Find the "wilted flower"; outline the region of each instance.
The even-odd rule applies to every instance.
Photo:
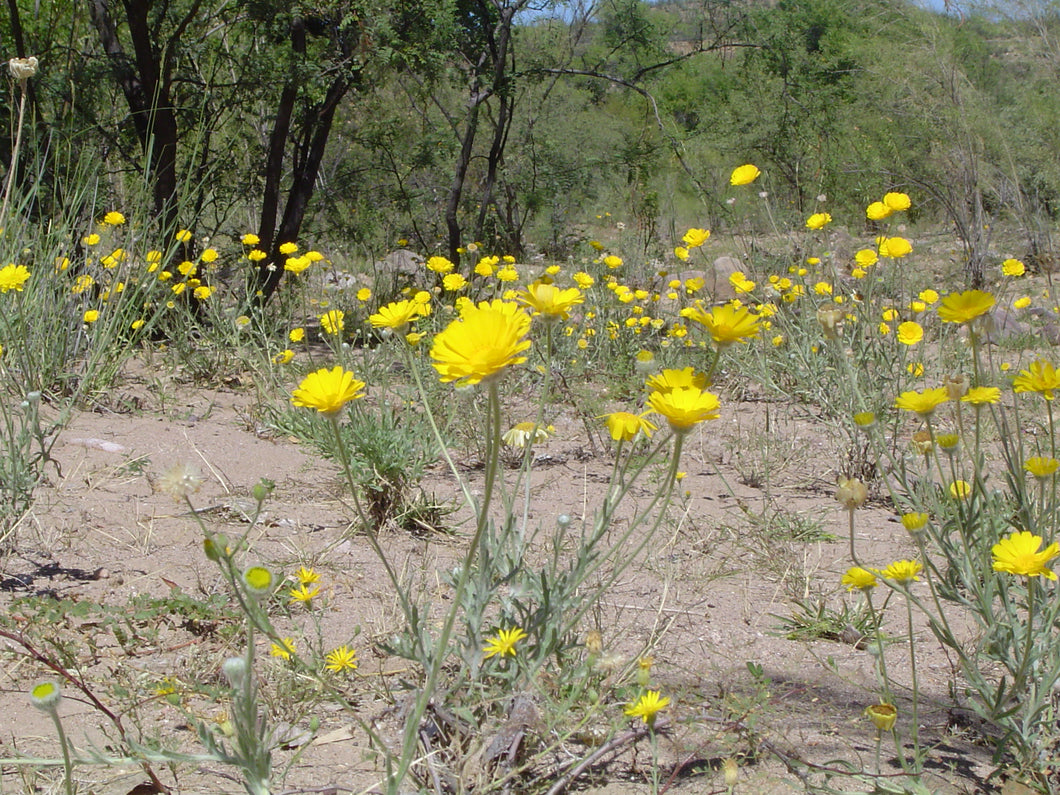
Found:
[[[865,711],[865,715],[871,719],[877,731],[881,732],[891,731],[896,723],[897,711],[894,705],[885,703],[868,706]]]
[[[835,499],[839,502],[841,506],[848,510],[853,510],[862,506],[867,499],[868,494],[866,485],[856,478],[839,478],[835,495]]]
[[[204,481],[203,477],[198,469],[192,465],[185,463],[178,463],[167,470],[162,476],[158,484],[158,489],[164,493],[179,501],[198,491]]]
[[[21,82],[29,79],[35,76],[38,70],[39,62],[37,58],[33,56],[23,58],[13,58],[8,61],[9,71],[14,80]]]
[[[505,444],[520,449],[532,444],[545,441],[549,436],[549,430],[533,422],[526,421],[518,423],[502,435],[502,439]]]

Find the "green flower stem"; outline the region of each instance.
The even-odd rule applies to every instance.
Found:
[[[70,753],[69,744],[64,731],[61,720],[58,715],[57,709],[53,708],[48,710],[56,730],[62,749],[64,769],[64,778],[66,795],[74,795],[73,772],[73,765]]]
[[[865,590],[866,600],[869,610],[874,632],[877,654],[876,658],[878,661],[884,700],[889,703],[894,703],[893,697],[890,686],[890,681],[887,673],[886,664],[880,626],[880,616],[876,611],[871,596],[871,590]]]
[[[395,794],[400,791],[400,786],[418,754],[418,734],[421,720],[431,699],[445,662],[453,629],[482,539],[489,522],[489,511],[499,466],[499,453],[501,445],[501,410],[496,380],[492,379],[488,382],[489,418],[487,429],[487,456],[483,499],[476,507],[477,520],[475,532],[468,549],[455,587],[452,602],[431,658],[426,680],[407,719],[405,727],[401,755],[397,769],[388,781],[388,792]]]
[[[18,81],[20,89],[20,100],[15,141],[12,150],[8,171],[8,178],[2,206],[0,206],[0,229],[5,228],[7,212],[13,188],[19,154],[21,146],[23,126],[26,106],[27,94],[28,94],[26,80]]]
[[[915,649],[915,642],[913,622],[912,601],[908,592],[909,584],[905,582],[904,586],[907,617],[907,629],[909,637],[912,695],[911,713],[912,727],[912,735],[914,750],[914,769],[918,774],[921,762],[919,738],[919,720],[918,715],[919,697],[918,680]],[[899,754],[900,759],[903,754]]]
[[[1012,691],[1018,698],[1023,690],[1025,678],[1029,669],[1033,652],[1033,628],[1036,603],[1035,597],[1036,585],[1033,578],[1026,577],[1027,589],[1027,620],[1025,632],[1026,636],[1022,658],[1013,680]]]

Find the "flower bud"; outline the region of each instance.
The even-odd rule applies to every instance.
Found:
[[[32,705],[45,712],[53,712],[57,709],[59,701],[61,700],[61,690],[58,684],[53,681],[43,681],[34,686],[30,692],[30,698]]]
[[[245,681],[247,670],[246,660],[242,657],[232,657],[225,660],[222,666],[222,672],[233,688],[240,689]]]

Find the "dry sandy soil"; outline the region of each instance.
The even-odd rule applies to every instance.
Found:
[[[659,739],[662,787],[669,792],[726,792],[719,764],[732,755],[740,761],[738,792],[803,792],[805,784],[784,767],[782,756],[836,769],[839,759],[867,770],[874,766],[875,733],[861,712],[878,697],[872,656],[849,641],[787,639],[778,630],[781,616],[791,616],[793,596],[823,593],[834,607],[847,598],[838,581],[849,564],[845,516],[833,499],[836,451],[808,416],[774,428],[767,447],[763,447],[762,403],[727,404],[720,419],[690,437],[682,463],[688,495],[643,559],[606,596],[600,616],[606,653],[630,661],[648,651],[655,659],[654,682],[674,698]],[[25,611],[13,601],[32,596],[126,606],[138,595],[223,593],[216,567],[202,555],[202,535],[192,516],[151,485],[174,462],[190,462],[207,477],[194,499],[211,525],[234,536],[244,532],[250,489],[263,477],[277,483],[264,520],[249,533],[254,555],[288,575],[303,563],[320,571],[327,598],[320,615],[325,648],[353,639],[361,664],[350,685],[351,700],[391,738],[399,727],[380,683],[399,680],[407,665],[382,653],[377,641],[388,637],[398,616],[393,595],[364,538],[351,531],[352,510],[343,500],[337,469],[308,448],[265,428],[255,417],[248,389],[175,391],[162,410],[145,385],[131,384],[124,404],[140,404],[136,412],[82,412],[66,427],[52,452],[57,462],[3,562],[0,598],[13,617]],[[110,688],[117,683],[138,689],[144,730],[194,752],[198,746],[183,714],[153,691],[163,679],[218,681],[219,664],[236,649],[206,621],[169,621],[149,643],[120,645],[97,624],[69,615],[55,633],[77,628],[96,640],[97,648],[78,651],[80,671],[106,704],[115,704]],[[922,736],[931,749],[926,782],[933,793],[989,792],[990,749],[950,708],[951,663],[921,628]],[[560,512],[580,517],[611,470],[607,453],[590,456],[579,422],[559,420],[555,436],[536,449],[534,521],[551,524]],[[363,736],[348,715],[336,709],[318,713],[319,727],[276,791],[360,792],[380,781]],[[0,754],[58,755],[58,744],[48,717],[30,707],[26,692],[46,671],[7,640],[0,680]],[[455,532],[420,535],[387,529],[382,540],[401,569],[420,573],[426,587],[443,590],[436,575],[460,556],[467,539],[459,510],[449,518]],[[643,741],[603,761],[574,784],[582,792],[649,792],[651,748]],[[890,513],[870,506],[857,514],[857,542],[864,559],[884,562],[914,556],[916,551]],[[207,763],[157,768],[163,782],[179,793],[237,793],[243,788],[222,765]],[[79,748],[108,746],[106,720],[68,686],[61,710],[70,739]],[[147,792],[144,774],[135,768],[85,767],[76,770],[80,791],[111,795]],[[59,773],[4,766],[3,792],[60,792]],[[751,520],[767,501],[811,529],[811,540],[785,539]],[[907,721],[909,686],[906,646],[898,642],[887,650],[889,667],[899,686],[899,711]],[[426,492],[454,502],[458,495],[453,477],[435,466],[424,482]],[[186,705],[207,720],[224,719],[224,703],[199,696]],[[293,746],[308,739],[309,716],[291,717]],[[770,472],[770,494],[744,483],[765,467]],[[746,704],[744,722],[758,740],[752,746],[731,719]],[[884,740],[884,772],[896,773],[893,745]],[[839,790],[868,791],[866,785],[835,778]],[[756,684],[746,664],[761,664],[766,684]],[[262,669],[279,666],[262,645]],[[568,752],[585,756],[591,750],[573,743]],[[279,764],[293,757],[291,749],[276,752]],[[281,628],[305,618],[277,619]]]

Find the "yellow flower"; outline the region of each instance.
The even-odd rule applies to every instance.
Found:
[[[442,285],[445,290],[451,292],[455,292],[464,288],[467,284],[467,280],[462,274],[456,273],[449,273],[444,276]]]
[[[972,488],[970,484],[963,480],[957,480],[949,485],[949,491],[952,498],[960,500],[968,498],[971,494]]]
[[[279,253],[285,255],[290,255],[296,253],[298,250],[298,245],[292,242],[285,242],[279,246]]]
[[[206,264],[210,264],[217,260],[218,254],[216,250],[212,248],[207,248],[200,254],[200,261]]]
[[[720,403],[716,395],[694,387],[678,387],[666,393],[656,391],[649,394],[648,403],[652,410],[661,415],[666,419],[675,433],[685,433],[694,426],[704,421],[717,419],[719,415]]]
[[[1009,537],[1003,539],[992,548],[994,570],[1030,577],[1042,576],[1050,580],[1057,580],[1057,575],[1045,566],[1049,561],[1060,553],[1060,545],[1054,542],[1040,552],[1038,551],[1043,541],[1041,537],[1026,531],[1012,533]]]
[[[917,512],[911,512],[902,515],[901,520],[904,528],[910,533],[916,533],[924,528],[929,518],[927,513]]]
[[[8,264],[0,269],[0,293],[6,293],[13,290],[21,292],[30,276],[30,271],[23,265]]]
[[[696,248],[702,246],[709,238],[711,234],[709,230],[697,228],[691,228],[683,235],[682,240],[688,248]]]
[[[302,407],[313,408],[326,416],[332,416],[342,409],[348,402],[364,397],[363,390],[365,383],[355,378],[353,373],[345,370],[337,365],[331,370],[323,368],[306,376],[292,394],[292,405]]]
[[[93,246],[98,245],[101,239],[99,234],[92,233],[84,237],[82,241],[86,246]]]
[[[1023,370],[1013,381],[1013,389],[1015,393],[1030,392],[1038,392],[1047,400],[1051,401],[1054,397],[1054,390],[1060,389],[1060,376],[1052,364],[1041,360],[1037,360],[1031,364],[1028,370]]]
[[[1012,277],[1017,277],[1025,275],[1025,266],[1023,262],[1017,259],[1009,258],[1002,263],[1002,272],[1005,276]]]
[[[193,296],[199,300],[207,300],[213,293],[215,289],[214,287],[205,285],[200,285],[193,290]]]
[[[398,330],[403,328],[413,321],[430,313],[430,304],[411,300],[401,300],[403,301],[392,302],[380,308],[379,312],[370,316],[369,321],[372,326],[378,328],[387,328]]]
[[[877,580],[876,576],[873,572],[858,566],[855,566],[848,569],[841,579],[841,584],[846,585],[849,592],[856,589],[865,590],[871,589],[877,585]]]
[[[623,713],[629,717],[640,717],[646,725],[653,726],[657,714],[669,705],[670,697],[660,697],[660,691],[648,690],[636,702],[627,706]]]
[[[451,272],[455,267],[454,263],[442,256],[433,256],[427,260],[426,265],[427,269],[439,274],[446,274]]]
[[[967,323],[988,312],[995,305],[995,297],[989,293],[979,290],[970,290],[959,293],[953,293],[943,298],[937,310],[940,319],[945,322]]]
[[[495,267],[499,261],[499,257],[484,257],[479,260],[474,269],[475,274],[485,277],[488,277],[493,275]]]
[[[110,211],[105,214],[102,221],[103,224],[113,226],[118,226],[124,224],[126,220],[122,213],[115,211]]]
[[[91,324],[98,320],[100,314],[98,310],[86,310],[83,315],[83,322],[87,324]]]
[[[855,255],[855,260],[861,268],[867,268],[875,265],[878,261],[878,256],[877,252],[871,249],[861,249]]]
[[[907,194],[898,192],[888,192],[883,199],[883,203],[893,211],[901,211],[908,210],[911,205],[911,200]]]
[[[525,421],[518,423],[503,434],[502,441],[509,446],[522,449],[531,444],[546,441],[549,436],[549,429],[541,426],[534,422]]]
[[[746,307],[737,308],[728,303],[706,312],[701,303],[697,301],[695,306],[682,310],[681,315],[704,326],[710,334],[716,345],[720,348],[726,347],[735,342],[744,342],[750,338],[757,337],[760,331],[759,318]]]
[[[372,296],[372,292],[370,288],[365,287],[358,290],[356,295],[357,300],[363,303],[368,301]]]
[[[482,649],[485,654],[484,659],[488,659],[496,655],[503,657],[507,655],[516,657],[516,643],[528,635],[519,626],[508,630],[499,630],[495,636],[487,639],[487,645]]]
[[[745,164],[734,169],[730,177],[730,185],[735,186],[740,186],[749,184],[755,181],[761,173],[757,167],[751,164]]]
[[[509,283],[517,281],[519,278],[518,270],[512,265],[506,265],[496,272],[496,278],[502,282]]]
[[[876,423],[876,415],[871,411],[863,411],[854,414],[853,417],[855,424],[862,428],[870,428]]]
[[[300,584],[307,585],[319,582],[321,576],[311,568],[306,568],[305,566],[301,566],[295,573],[295,577],[299,582]]]
[[[290,330],[288,337],[289,337],[290,341],[297,343],[300,342],[304,339],[305,335],[305,328],[300,327]]]
[[[933,305],[939,300],[939,296],[938,292],[930,288],[928,288],[921,291],[918,295],[919,299],[929,305]]]
[[[285,261],[284,270],[294,274],[300,274],[310,266],[311,262],[309,258],[304,256],[298,257],[288,257]]]
[[[703,374],[697,372],[691,367],[687,367],[680,370],[674,369],[665,369],[647,379],[645,385],[648,391],[667,393],[677,388],[688,388],[705,389],[709,384],[707,377]]]
[[[690,254],[688,249],[683,247],[674,247],[674,253],[675,257],[682,261],[686,261],[690,258]]]
[[[615,441],[632,441],[638,433],[642,433],[648,438],[658,427],[645,418],[645,414],[637,415],[627,412],[615,412],[604,416],[610,434]]]
[[[923,336],[923,330],[919,323],[912,321],[907,321],[900,324],[897,329],[897,339],[902,343],[909,346],[914,345],[922,340]]]
[[[818,230],[822,228],[832,221],[832,216],[828,213],[813,213],[806,221],[805,226],[812,230]]]
[[[344,313],[340,310],[330,310],[319,318],[320,325],[326,333],[332,335],[339,335],[344,329]]]
[[[573,274],[572,278],[575,283],[580,289],[585,290],[593,286],[595,282],[594,278],[590,274],[580,271]]]
[[[270,656],[281,658],[288,661],[296,650],[295,644],[292,638],[288,637],[284,637],[277,643],[271,643]]]
[[[616,255],[609,255],[604,257],[602,261],[608,268],[613,269],[620,267],[623,263],[622,259]]]
[[[939,405],[949,400],[949,396],[945,387],[937,387],[923,390],[922,392],[910,391],[903,392],[896,400],[895,404],[897,408],[914,412],[924,417],[930,416]]]
[[[243,245],[250,246],[257,246],[260,242],[260,238],[255,234],[251,233],[247,233],[242,236],[241,241]]]
[[[339,673],[345,670],[356,670],[358,666],[356,651],[350,649],[345,644],[328,653],[325,657],[325,669],[334,672]]]
[[[273,362],[280,365],[289,363],[294,357],[294,352],[289,349],[285,349],[285,350],[277,354],[273,358]]]
[[[520,355],[532,345],[525,337],[530,328],[530,318],[517,304],[495,300],[465,308],[460,317],[435,336],[430,354],[443,382],[455,382],[458,386],[475,385],[513,365],[526,361],[526,356]]]
[[[912,252],[912,246],[908,240],[900,237],[884,238],[879,244],[879,256],[889,258],[903,258]]]
[[[868,219],[875,221],[883,220],[892,214],[894,210],[881,201],[877,201],[869,204],[866,210],[866,215]]]
[[[307,584],[301,583],[295,588],[289,591],[290,600],[291,604],[298,603],[308,604],[318,595],[320,590],[318,586],[309,587]]]
[[[903,584],[919,580],[918,574],[922,570],[922,566],[919,562],[908,560],[900,560],[892,563],[878,573],[885,578],[893,580]]]
[[[1027,459],[1024,463],[1023,468],[1032,475],[1037,478],[1043,479],[1049,477],[1055,473],[1060,466],[1060,461],[1052,457],[1035,456]]]
[[[247,259],[253,262],[257,262],[263,260],[268,256],[266,252],[259,249],[254,249],[247,254]]]
[[[1032,299],[1028,296],[1022,296],[1013,302],[1013,307],[1016,309],[1024,309],[1031,305]]]
[[[961,401],[969,403],[977,406],[985,404],[997,404],[1000,400],[1000,389],[996,387],[973,387],[968,390],[966,394],[961,397]]]
[[[181,229],[176,232],[175,237],[178,242],[184,243],[188,243],[192,238],[192,234],[189,230],[185,229]],[[94,237],[90,235],[89,237]],[[97,238],[98,243],[98,235]]]
[[[561,289],[552,284],[536,282],[529,284],[526,289],[517,294],[518,302],[533,309],[535,313],[545,316],[546,320],[553,321],[568,318],[571,307],[584,303],[584,296],[578,288]]]

